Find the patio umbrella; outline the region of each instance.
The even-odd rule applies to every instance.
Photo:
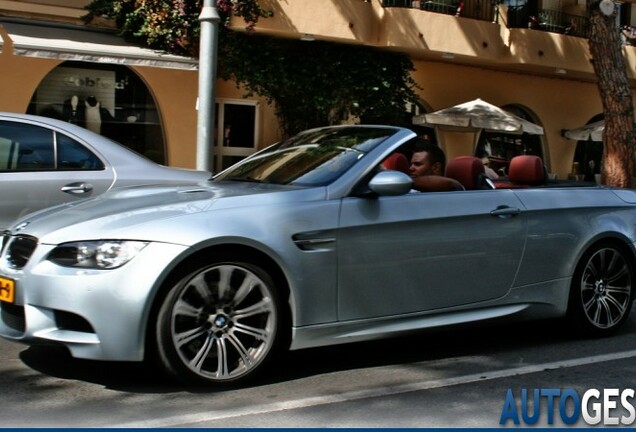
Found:
[[[542,127],[512,114],[494,105],[488,103],[480,99],[472,101],[430,113],[418,115],[412,118],[413,124],[431,127],[438,127],[445,130],[472,132],[482,130],[493,132],[516,134],[526,133],[536,135],[543,135]]]
[[[604,124],[604,120],[594,122],[578,128],[573,129],[565,130],[563,135],[567,138],[572,140],[583,141],[593,141],[602,142],[603,138]]]

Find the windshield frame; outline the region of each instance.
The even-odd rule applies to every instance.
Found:
[[[215,181],[234,181],[306,187],[326,186],[334,182],[362,160],[372,151],[394,136],[401,129],[391,126],[379,126],[343,125],[307,130],[285,141],[282,141],[254,154],[213,177]]]

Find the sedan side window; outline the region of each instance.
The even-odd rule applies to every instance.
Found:
[[[0,170],[7,171],[32,171],[51,170],[55,168],[54,155],[54,147],[53,132],[47,129],[27,124],[4,122],[0,122]]]
[[[58,152],[57,161],[58,170],[100,170],[104,169],[104,166],[100,159],[85,147],[76,141],[63,134],[57,133]]]

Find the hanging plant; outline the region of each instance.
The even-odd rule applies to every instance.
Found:
[[[173,53],[198,57],[199,21],[199,16],[203,4],[202,0],[94,0],[86,7],[88,14],[83,17],[86,22],[91,22],[96,16],[114,20],[117,27],[122,35],[128,39],[146,44],[149,47]],[[246,30],[252,32],[260,17],[271,17],[272,12],[264,9],[260,6],[257,0],[216,0],[216,6],[223,23],[228,26],[233,15],[242,18],[246,24]]]

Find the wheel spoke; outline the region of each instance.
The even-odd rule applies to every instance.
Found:
[[[622,295],[629,296],[631,289],[629,286],[615,286],[607,285],[606,290],[607,294],[610,295],[614,296],[616,294]]]
[[[594,300],[595,311],[594,316],[592,320],[594,323],[598,325],[600,322],[602,310],[602,306],[600,302],[597,299],[595,302]]]
[[[582,305],[586,313],[589,317],[591,315],[590,313],[592,309],[596,304],[597,302],[595,297],[593,297]]]
[[[231,277],[235,269],[234,267],[226,266],[218,268],[219,275],[218,288],[217,286],[218,294],[218,298],[221,300],[225,299],[225,297],[229,291],[231,286]]]
[[[206,339],[204,343],[190,362],[190,367],[196,371],[201,371],[204,363],[209,353],[213,346],[213,339],[210,334]]]
[[[173,310],[173,316],[179,315],[194,318],[198,317],[201,312],[202,308],[197,308],[188,303],[181,299],[179,299],[176,304]]]
[[[588,280],[588,279],[597,280],[598,278],[598,272],[595,265],[594,260],[590,260],[586,269],[586,277],[583,279]]]
[[[582,287],[582,290],[583,292],[588,291],[594,291],[595,288],[594,283],[585,282]]]
[[[605,298],[601,298],[598,303],[599,305],[599,310],[603,309],[602,310],[605,312],[606,318],[607,316],[606,321],[607,321],[606,326],[609,327],[613,325],[618,321],[614,319],[611,309],[610,305],[608,303]],[[595,322],[600,326],[602,326],[602,324],[599,317]]]
[[[253,362],[253,357],[249,355],[248,351],[240,340],[234,335],[230,333],[227,338],[234,347],[241,358],[246,368]]]
[[[272,313],[272,306],[271,302],[269,298],[264,298],[259,302],[240,310],[236,310],[232,318],[235,320],[239,320],[244,319],[248,317],[260,314],[268,313]]]
[[[195,290],[199,295],[204,302],[211,297],[211,293],[209,287],[205,281],[204,275],[202,274],[194,278],[189,284],[194,287]]]
[[[612,305],[617,311],[618,315],[618,319],[622,318],[627,308],[625,304],[620,302],[617,300],[612,296],[606,296],[605,298],[605,302],[607,305],[608,310]]]
[[[240,323],[236,323],[234,327],[234,331],[250,336],[256,339],[264,342],[269,339],[269,333],[267,330],[245,325]]]
[[[241,285],[236,292],[233,299],[234,304],[237,305],[239,304],[247,297],[254,287],[260,283],[259,280],[252,275],[248,274],[244,279]]]
[[[216,340],[217,352],[217,369],[216,376],[220,378],[227,378],[230,374],[228,362],[228,353],[226,344],[224,338],[219,338]]]
[[[177,346],[179,348],[197,338],[205,334],[207,330],[203,325],[198,327],[184,332],[174,334],[174,339]]]

